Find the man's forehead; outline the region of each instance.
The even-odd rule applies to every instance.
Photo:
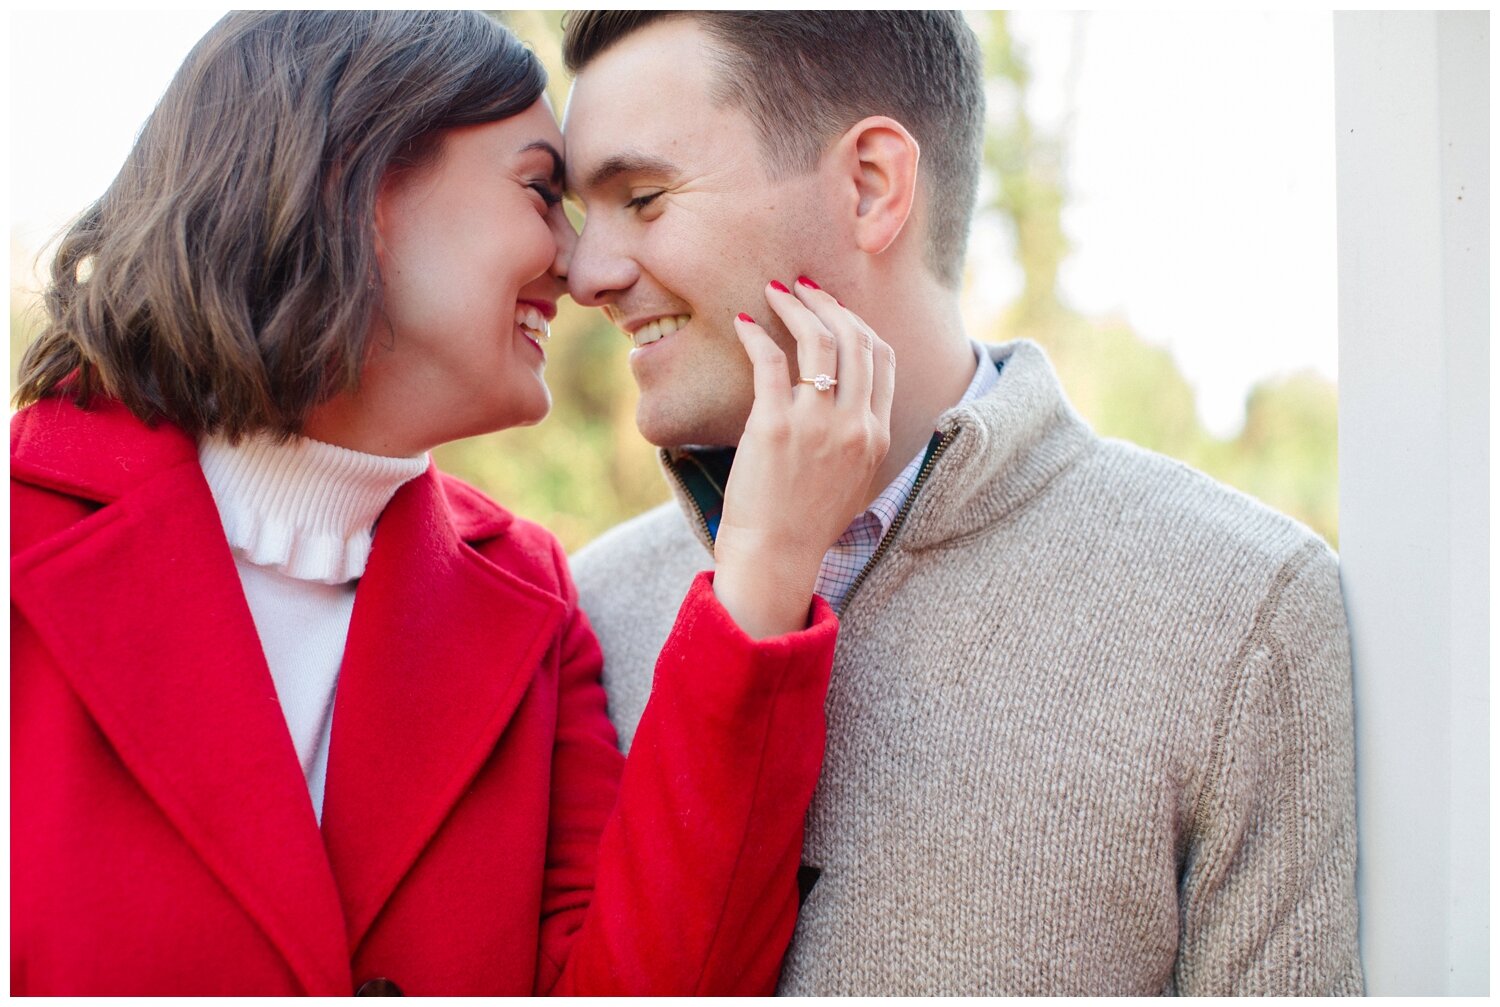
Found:
[[[684,115],[683,102],[677,102],[675,108],[664,105],[667,95],[651,82],[625,89],[597,88],[580,76],[573,88],[566,106],[562,126],[563,134],[570,147],[575,144],[593,150],[603,147],[618,147],[626,142],[637,149],[652,147],[670,140],[692,122],[693,116]]]
[[[582,192],[595,189],[622,175],[670,174],[675,162],[665,154],[669,150],[681,151],[684,143],[672,135],[668,124],[658,122],[643,110],[641,114],[623,122],[615,115],[569,117],[564,124],[569,189]]]
[[[581,194],[593,191],[622,178],[648,177],[656,180],[675,179],[686,169],[712,159],[712,151],[702,150],[703,144],[691,134],[667,127],[657,130],[642,128],[615,129],[607,120],[596,128],[587,124],[569,128],[565,134],[568,188]]]
[[[568,148],[570,174],[577,171],[579,183],[602,167],[604,161],[622,158],[677,160],[683,147],[695,147],[712,128],[710,124],[721,111],[711,96],[712,52],[703,48],[702,35],[690,20],[673,19],[650,26],[617,41],[582,69],[573,84],[564,114],[563,129]]]

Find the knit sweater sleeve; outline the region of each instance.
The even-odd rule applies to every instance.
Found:
[[[1356,937],[1354,780],[1350,651],[1335,556],[1319,541],[1306,544],[1279,571],[1232,666],[1218,702],[1212,751],[1192,822],[1180,899],[1180,941],[1173,986],[1182,995],[1358,995],[1363,984]]]

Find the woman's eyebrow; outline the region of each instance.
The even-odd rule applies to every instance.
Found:
[[[521,148],[522,153],[540,149],[550,155],[553,163],[553,169],[549,180],[555,185],[562,186],[565,178],[565,164],[563,156],[551,143],[545,140],[535,140]]]

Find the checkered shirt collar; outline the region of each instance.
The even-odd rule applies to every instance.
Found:
[[[840,612],[848,593],[890,529],[914,488],[928,449],[926,444],[902,471],[872,502],[869,508],[856,519],[823,558],[815,591]],[[962,406],[988,393],[999,381],[999,369],[981,344],[972,343],[977,359],[974,375],[957,406]]]

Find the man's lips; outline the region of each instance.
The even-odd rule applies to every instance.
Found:
[[[691,314],[655,315],[639,321],[624,323],[620,326],[628,335],[637,349],[650,345],[686,326],[692,319]]]

